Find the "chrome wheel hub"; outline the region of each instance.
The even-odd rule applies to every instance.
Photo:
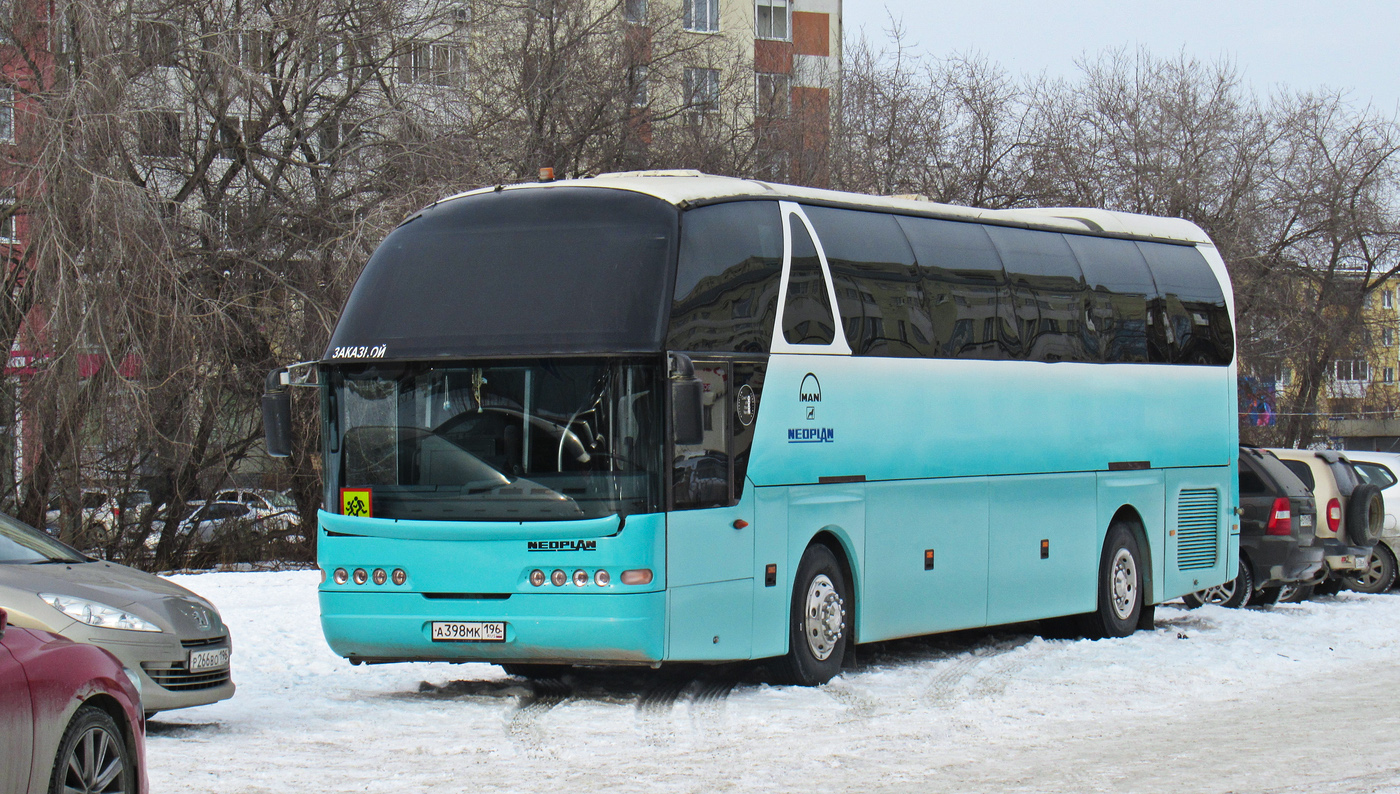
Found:
[[[817,660],[823,661],[830,657],[843,635],[845,613],[843,600],[828,576],[819,573],[812,581],[805,600],[804,621],[804,632],[809,650]]]
[[[88,794],[119,794],[122,790],[124,768],[118,745],[119,740],[102,727],[93,727],[86,731],[75,745],[64,770],[64,791]]]
[[[1197,593],[1197,596],[1202,602],[1212,604],[1223,604],[1235,596],[1235,580],[1220,585],[1208,588]]]
[[[1126,620],[1131,616],[1138,597],[1138,584],[1135,560],[1127,549],[1119,548],[1114,556],[1110,570],[1110,595],[1112,611],[1119,620]]]

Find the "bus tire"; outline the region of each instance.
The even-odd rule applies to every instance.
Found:
[[[512,676],[529,679],[559,679],[573,670],[572,666],[563,664],[519,663],[502,663],[501,666],[504,672]]]
[[[1144,606],[1144,576],[1143,557],[1135,535],[1125,522],[1114,522],[1107,533],[1099,569],[1097,596],[1098,607],[1096,611],[1087,615],[1086,636],[1102,638],[1130,636],[1137,628]]]
[[[796,570],[790,615],[789,652],[775,664],[778,679],[783,683],[805,686],[818,686],[826,683],[840,671],[850,636],[849,587],[839,562],[831,550],[822,544],[814,543],[806,549]]]

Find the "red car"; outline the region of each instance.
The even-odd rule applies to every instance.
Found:
[[[144,794],[148,791],[145,771],[144,718],[137,677],[121,665],[109,652],[92,645],[76,643],[53,633],[7,626],[8,615],[0,608],[0,749],[0,792],[27,794],[74,791],[95,794]]]

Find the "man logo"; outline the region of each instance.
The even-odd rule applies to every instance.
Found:
[[[809,372],[804,377],[801,383],[799,391],[799,401],[811,403],[821,401],[821,388],[818,380],[815,374]]]

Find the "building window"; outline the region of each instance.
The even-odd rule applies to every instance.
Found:
[[[17,212],[15,194],[14,189],[0,190],[0,242],[17,242],[16,223],[16,216]]]
[[[645,24],[647,12],[647,0],[625,0],[624,5],[624,17],[627,22],[634,24]]]
[[[1391,346],[1395,344],[1394,331],[1391,327],[1385,327],[1382,332],[1382,344],[1385,346]]]
[[[424,42],[416,42],[411,44],[408,50],[399,57],[399,78],[401,83],[445,86],[458,84],[462,73],[462,47],[445,44],[432,44]]]
[[[719,0],[684,0],[683,7],[685,29],[700,32],[719,32]]]
[[[10,88],[0,88],[0,143],[15,143],[14,107],[14,90]]]
[[[645,107],[648,103],[648,78],[649,68],[643,64],[631,68],[630,83],[632,97],[631,104],[635,107]]]
[[[137,22],[137,49],[143,63],[149,66],[177,66],[176,56],[177,44],[176,28],[169,23],[152,20],[142,20]]]
[[[710,112],[718,109],[719,95],[719,70],[706,68],[686,67],[684,71],[684,96],[687,109],[702,112]]]
[[[1335,380],[1340,381],[1366,381],[1369,376],[1369,366],[1367,361],[1360,359],[1353,360],[1337,360],[1335,368]]]
[[[1387,384],[1393,384],[1395,381],[1395,367],[1384,367],[1384,382]]]
[[[779,118],[788,116],[790,109],[790,76],[783,74],[756,73],[755,78],[755,110],[760,117]]]
[[[791,6],[789,0],[756,0],[756,37],[761,39],[790,40],[791,36],[791,26],[790,22]]]
[[[241,142],[242,121],[235,117],[225,117],[217,123],[215,133],[215,156],[222,159],[235,159]]]
[[[138,116],[138,153],[143,156],[160,157],[171,157],[180,155],[180,117],[178,113],[167,111],[145,111]]]
[[[239,49],[239,63],[246,69],[256,71],[266,71],[272,63],[272,37],[270,31],[260,30],[244,31],[241,36],[241,45]]]
[[[1389,288],[1382,290],[1382,304],[1383,308],[1389,309],[1393,308],[1393,291]]]

